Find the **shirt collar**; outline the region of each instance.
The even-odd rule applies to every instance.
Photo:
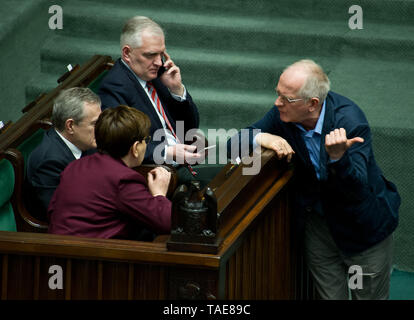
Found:
[[[76,159],[78,159],[80,158],[82,154],[82,150],[81,150],[77,147],[71,142],[65,138],[62,134],[55,129],[56,132],[61,138],[68,147]]]
[[[323,127],[324,120],[325,114],[325,110],[326,100],[325,100],[322,106],[321,112],[319,116],[318,120],[314,129],[307,131],[305,130],[301,124],[297,123],[294,124],[302,131],[308,134],[309,135],[313,135],[313,133],[317,133],[320,135],[321,135]]]
[[[324,123],[325,111],[326,99],[323,104],[321,112],[319,118],[315,127],[314,132],[320,134],[322,133],[323,123]]]

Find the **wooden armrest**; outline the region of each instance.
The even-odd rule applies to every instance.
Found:
[[[30,110],[43,99],[46,95],[46,93],[41,93],[38,97],[27,105],[22,109],[22,113],[25,113]]]
[[[12,126],[13,122],[10,120],[5,123],[3,123],[3,125],[0,129],[0,133],[3,133],[4,132]]]
[[[59,82],[59,84],[63,82],[72,74],[76,72],[80,69],[80,65],[78,64],[75,65],[72,70],[68,71],[60,77],[57,81],[58,84]]]

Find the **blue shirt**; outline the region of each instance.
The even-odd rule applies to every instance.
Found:
[[[309,153],[310,159],[314,167],[317,178],[320,179],[320,154],[321,136],[325,114],[325,110],[326,100],[325,100],[322,107],[321,112],[316,125],[314,129],[306,131],[301,124],[296,123],[296,126],[299,128]]]

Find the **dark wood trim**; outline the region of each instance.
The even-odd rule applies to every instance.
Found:
[[[33,217],[28,210],[27,210],[22,197],[23,197],[24,171],[24,160],[22,155],[18,149],[11,148],[0,153],[0,158],[4,158],[8,160],[12,163],[14,171],[15,177],[15,184],[11,200],[11,203],[13,208],[16,225],[18,231],[35,232],[47,232],[48,224]]]
[[[0,134],[1,134],[8,130],[13,124],[14,123],[10,120],[5,123],[3,121],[3,127],[0,128]]]
[[[72,72],[67,78],[54,89],[39,99],[24,113],[20,119],[11,126],[8,130],[1,134],[0,139],[0,150],[5,150],[9,148],[16,148],[33,133],[29,128],[37,121],[50,118],[54,100],[60,92],[62,90],[78,86],[85,87],[89,85],[99,74],[108,69],[113,61],[110,56],[95,55],[76,72]]]

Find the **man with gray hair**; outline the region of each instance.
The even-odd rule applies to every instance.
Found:
[[[173,61],[166,50],[164,33],[161,27],[149,18],[142,16],[135,16],[127,21],[124,25],[120,39],[121,58],[117,60],[102,82],[98,93],[102,100],[102,109],[126,105],[136,108],[149,116],[151,123],[150,134],[153,138],[147,147],[144,163],[160,163],[167,159],[174,160],[178,158],[188,161],[200,158],[200,154],[194,152],[196,146],[184,144],[184,137],[178,134],[186,131],[199,127],[199,116],[197,108],[182,82],[180,69]],[[184,125],[183,130],[177,130],[177,121],[182,121]],[[156,131],[165,133],[157,139]],[[162,143],[164,148],[155,148]]]
[[[101,112],[101,102],[99,97],[88,88],[74,87],[61,92],[54,102],[51,120],[54,127],[44,133],[42,141],[33,151],[29,156],[27,166],[27,186],[33,192],[28,192],[29,199],[26,199],[31,212],[34,216],[41,219],[45,219],[48,206],[51,198],[60,181],[60,174],[70,162],[83,156],[93,152],[96,147],[94,132],[94,126]]]
[[[370,128],[363,112],[355,103],[345,97],[330,91],[330,81],[320,66],[310,60],[301,60],[287,67],[281,75],[275,89],[277,96],[274,107],[261,119],[248,128],[252,134],[254,129],[261,129],[260,133],[250,136],[250,149],[260,146],[274,150],[279,158],[286,157],[289,162],[293,156],[295,161],[295,176],[292,183],[292,187],[297,236],[304,240],[304,255],[315,285],[318,297],[322,299],[348,299],[349,289],[353,299],[387,299],[389,295],[390,274],[392,266],[392,234],[398,224],[398,212],[401,200],[394,184],[385,179],[374,158]],[[229,151],[233,139],[228,142]],[[358,278],[362,281],[351,281]]]

